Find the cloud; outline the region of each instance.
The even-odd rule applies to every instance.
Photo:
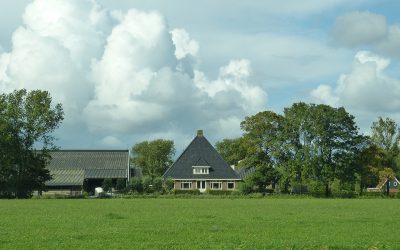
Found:
[[[353,11],[337,17],[333,31],[335,43],[341,46],[353,48],[358,47],[368,47],[373,50],[387,56],[400,56],[399,43],[400,45],[400,27],[398,24],[388,25],[385,16],[367,11],[362,12],[358,11]]]
[[[82,136],[88,139],[87,146],[100,145],[114,147],[129,144],[139,139],[143,140],[165,135],[185,141],[198,129],[204,129],[215,138],[219,139],[240,133],[239,125],[244,116],[252,114],[266,108],[267,93],[251,80],[253,72],[250,61],[246,59],[228,60],[227,64],[219,67],[219,74],[215,77],[210,77],[199,68],[198,59],[199,43],[184,29],[171,29],[163,15],[156,11],[144,11],[133,9],[123,12],[104,9],[93,0],[36,0],[27,6],[23,18],[23,25],[14,32],[12,40],[12,50],[0,53],[0,91],[8,92],[20,88],[49,90],[55,102],[62,102],[66,112],[66,118],[60,136],[70,146]]]
[[[12,51],[0,55],[0,87],[5,93],[20,88],[49,90],[55,102],[62,102],[67,115],[64,123],[77,123],[81,118],[81,111],[87,104],[88,100],[93,94],[93,87],[88,75],[90,68],[91,60],[101,55],[105,41],[110,29],[111,21],[105,11],[93,1],[86,1],[74,0],[70,1],[54,0],[37,0],[28,5],[23,16],[23,24],[12,35]]]
[[[387,27],[386,18],[382,15],[377,14],[366,11],[362,12],[356,11],[347,13],[336,18],[336,21],[334,29],[334,35],[337,42],[341,45],[352,47],[358,46],[366,44],[371,44],[376,43],[382,40],[386,37],[388,32]]]
[[[182,29],[175,29],[171,31],[173,44],[175,45],[175,55],[178,60],[182,59],[189,55],[195,57],[196,57],[199,49],[199,45],[197,41],[191,39],[189,34],[186,30]]]
[[[350,73],[341,75],[334,90],[330,86],[321,85],[312,91],[311,95],[316,101],[337,106],[342,105],[353,110],[365,112],[382,113],[395,113],[400,111],[400,80],[389,76],[385,71],[390,64],[390,60],[367,51],[361,51],[356,54],[352,70]]]

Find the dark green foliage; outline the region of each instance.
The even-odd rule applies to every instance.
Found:
[[[33,190],[37,190],[40,192],[45,189],[45,182],[51,179],[49,172],[45,167],[50,158],[49,150],[56,149],[52,133],[60,124],[63,119],[63,112],[61,104],[52,105],[52,100],[48,92],[37,90],[31,91],[23,90],[17,90],[9,94],[0,94],[0,196],[25,198],[30,196]],[[35,149],[40,147],[40,151]]]
[[[126,188],[126,179],[117,179],[116,185],[116,189],[119,191],[124,191]]]
[[[237,166],[239,162],[239,161],[243,160],[246,156],[247,151],[243,142],[243,138],[237,138],[235,139],[225,139],[222,141],[216,143],[216,149],[218,152],[228,164]]]
[[[252,183],[246,179],[243,182],[239,183],[239,187],[238,188],[241,193],[245,194],[249,194],[254,191],[253,188],[253,183]]]
[[[153,141],[146,141],[136,144],[132,149],[133,158],[132,156],[132,162],[134,166],[139,167],[143,169],[143,175],[147,175],[153,177],[157,177],[162,175],[173,162],[172,159],[175,153],[175,150],[173,141],[169,140],[158,139]]]
[[[166,178],[168,179],[165,179],[164,184],[164,189],[166,193],[168,193],[172,191],[174,187],[174,180],[170,178]]]
[[[143,185],[142,178],[138,177],[133,177],[130,181],[129,185],[131,190],[133,191],[131,192],[142,193],[143,191]]]
[[[143,191],[146,193],[152,193],[154,190],[153,185],[153,181],[151,176],[144,176],[142,179],[143,187]]]
[[[163,190],[163,179],[160,177],[155,177],[154,179],[153,177],[152,183],[154,192],[159,192],[160,194]]]
[[[240,167],[248,168],[255,167],[255,172],[248,176],[245,182],[245,192],[249,191],[265,193],[268,186],[274,188],[278,183],[280,192],[285,193],[290,193],[294,186],[309,186],[309,191],[315,194],[329,196],[332,192],[331,188],[333,181],[337,179],[344,183],[351,183],[354,191],[354,183],[361,178],[358,161],[360,152],[368,145],[365,137],[360,136],[353,117],[343,108],[335,108],[325,105],[320,105],[300,103],[295,103],[291,107],[285,108],[283,116],[270,111],[264,111],[250,117],[246,117],[240,126],[244,132],[242,139],[235,139],[235,143],[241,146],[228,147],[232,142],[226,140],[221,143],[223,149],[245,150],[244,158],[239,163]],[[220,150],[227,154],[228,159],[235,158],[238,153],[230,152],[230,150]]]

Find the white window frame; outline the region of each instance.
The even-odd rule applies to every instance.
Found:
[[[193,166],[193,174],[209,174],[209,168],[211,167],[207,166]]]
[[[191,190],[192,188],[192,181],[181,181],[180,184],[181,189],[184,190]],[[185,189],[184,184],[188,184],[189,186],[187,189],[186,187]]]
[[[230,190],[234,190],[235,188],[235,182],[233,181],[228,181],[227,184],[227,189]],[[232,183],[233,184],[233,188],[229,188],[229,184]]]
[[[222,181],[210,181],[210,189],[217,190],[222,190]],[[218,184],[219,186],[219,188],[214,188],[213,184]]]

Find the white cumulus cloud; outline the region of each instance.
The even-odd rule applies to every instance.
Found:
[[[389,76],[384,70],[390,65],[390,60],[367,51],[361,51],[356,54],[352,70],[350,73],[341,75],[334,90],[330,86],[321,85],[310,93],[312,97],[319,102],[336,105],[342,105],[353,110],[380,113],[387,113],[398,112],[400,109],[400,80]]]
[[[227,65],[220,67],[219,75],[214,79],[210,79],[197,65],[199,45],[185,29],[171,29],[163,15],[156,11],[144,11],[133,9],[124,12],[104,9],[95,0],[35,0],[27,6],[23,18],[23,24],[13,33],[11,51],[0,51],[0,91],[7,92],[20,88],[49,90],[55,102],[63,103],[66,113],[64,133],[59,136],[72,145],[70,138],[78,138],[82,135],[91,140],[87,145],[101,145],[113,147],[130,144],[139,139],[150,139],[160,135],[174,136],[181,139],[193,134],[196,129],[205,129],[208,134],[218,134],[219,138],[240,133],[239,124],[244,117],[266,108],[267,93],[251,81],[252,71],[250,61],[245,59],[231,60]]]

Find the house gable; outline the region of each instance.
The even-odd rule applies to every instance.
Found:
[[[171,178],[177,180],[205,179],[212,180],[210,179],[219,180],[242,180],[239,176],[223,159],[215,149],[203,135],[202,131],[198,131],[197,135],[179,157],[165,173],[162,177],[167,178]],[[201,167],[208,168],[208,174],[194,174],[193,167]]]

